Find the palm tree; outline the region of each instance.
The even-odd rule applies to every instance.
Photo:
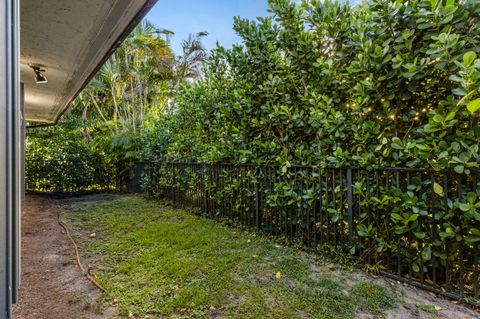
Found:
[[[131,131],[136,134],[150,108],[165,104],[166,97],[163,91],[165,86],[162,82],[171,81],[173,74],[174,57],[165,40],[160,37],[160,31],[146,20],[136,27],[132,33],[105,64],[81,96],[80,101],[84,109],[85,117],[89,106],[94,106],[96,114],[100,119],[111,127],[113,131]]]
[[[202,44],[202,39],[207,36],[207,32],[200,32],[195,35],[190,35],[188,39],[182,42],[182,50],[180,55],[175,56],[168,45],[173,32],[167,30],[155,28],[150,22],[144,21],[136,27],[130,35],[105,64],[77,100],[77,106],[84,120],[94,124],[82,129],[82,133],[86,140],[97,144],[104,149],[110,147],[111,151],[119,152],[119,156],[130,161],[135,158],[139,145],[140,134],[148,118],[158,118],[165,115],[168,108],[172,109],[175,102],[175,98],[180,87],[188,84],[201,76],[201,64],[207,57],[207,53]],[[101,132],[96,134],[92,132]]]
[[[168,102],[170,109],[174,108],[176,96],[180,87],[186,82],[195,80],[201,76],[201,65],[207,58],[207,51],[204,47],[202,41],[204,37],[208,36],[208,32],[204,31],[203,32],[199,32],[194,35],[190,34],[188,38],[182,42],[182,53],[176,59],[174,67],[174,77],[171,83],[170,91],[171,97]]]

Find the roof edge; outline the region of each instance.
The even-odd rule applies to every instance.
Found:
[[[56,125],[60,119],[68,109],[70,109],[72,103],[78,96],[83,89],[89,84],[92,79],[97,73],[105,63],[112,55],[115,51],[130,34],[132,31],[141,21],[151,9],[157,2],[159,0],[147,0],[141,9],[134,17],[130,22],[127,27],[120,35],[104,56],[93,70],[86,78],[84,82],[76,93],[72,97],[67,103],[65,109],[60,112],[57,116],[53,122],[45,123],[39,123],[32,125],[26,126],[29,128],[46,127]]]

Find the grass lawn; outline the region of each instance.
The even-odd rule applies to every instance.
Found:
[[[230,228],[213,221],[137,196],[124,196],[102,195],[69,199],[63,216],[73,230],[82,250],[99,281],[107,290],[109,299],[114,299],[121,315],[139,318],[356,318],[360,315],[370,317],[374,315],[382,317],[385,311],[395,306],[397,302],[387,288],[362,280],[351,282],[347,272],[344,276],[330,270],[313,256],[277,245],[269,239],[236,229]]]

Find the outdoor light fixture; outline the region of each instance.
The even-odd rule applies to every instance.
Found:
[[[40,68],[39,66],[31,65],[30,66],[33,70],[35,74],[35,75],[34,79],[37,84],[41,84],[46,83],[48,82],[47,78],[43,75],[43,72],[45,72],[45,70]]]

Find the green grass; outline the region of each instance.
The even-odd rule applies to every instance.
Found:
[[[89,260],[99,281],[107,290],[109,297],[115,300],[121,315],[133,314],[136,318],[148,315],[152,317],[193,318],[355,318],[358,311],[379,313],[394,306],[394,302],[384,288],[365,282],[360,282],[351,289],[329,270],[318,263],[315,256],[299,253],[295,250],[279,246],[267,238],[224,226],[216,222],[187,213],[181,210],[175,210],[158,202],[150,201],[137,196],[92,196],[70,199],[71,210],[63,215],[75,231],[83,253]]]
[[[354,286],[351,293],[358,307],[363,310],[373,312],[378,312],[382,310],[391,308],[395,305],[395,301],[390,295],[386,288],[382,286],[370,283],[362,282]]]

